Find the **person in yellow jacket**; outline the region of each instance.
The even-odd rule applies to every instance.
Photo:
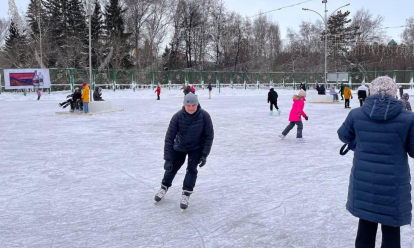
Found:
[[[89,112],[88,105],[90,101],[90,97],[89,86],[85,83],[83,83],[82,86],[83,88],[82,93],[82,97],[84,113],[88,113]]]
[[[352,92],[351,94],[350,86],[348,85],[346,85],[344,91],[345,104],[345,108],[350,108],[349,104],[350,102],[350,98],[353,99]]]

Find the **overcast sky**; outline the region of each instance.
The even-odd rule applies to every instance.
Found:
[[[405,25],[405,20],[414,14],[413,7],[414,5],[413,0],[328,0],[327,10],[329,14],[336,9],[348,3],[352,4],[344,9],[351,11],[351,16],[357,10],[363,7],[370,10],[375,15],[381,15],[385,18],[384,23],[384,27],[392,27]],[[282,38],[284,38],[288,27],[297,30],[301,20],[314,21],[321,18],[316,14],[311,12],[303,11],[303,7],[318,11],[322,16],[324,13],[324,5],[321,0],[312,0],[297,6],[287,8],[267,14],[274,21],[280,24]],[[224,0],[226,6],[228,10],[234,11],[246,16],[252,16],[257,14],[261,11],[264,12],[307,1],[308,0]],[[404,28],[395,28],[393,29],[387,29],[387,34],[398,42],[401,40],[400,36]],[[0,17],[8,18],[8,0],[0,0]],[[25,12],[28,6],[29,0],[14,0],[20,12]]]

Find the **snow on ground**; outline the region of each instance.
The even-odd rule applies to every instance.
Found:
[[[179,172],[164,200],[155,205],[153,199],[163,175],[163,142],[170,118],[182,105],[182,92],[177,90],[163,90],[160,102],[152,91],[104,91],[103,98],[112,101],[114,109],[124,109],[124,112],[89,116],[56,115],[55,111],[62,111],[56,103],[63,101],[68,92],[54,92],[43,95],[41,101],[36,101],[34,92],[29,95],[6,93],[0,95],[0,199],[0,247],[228,247],[276,247],[287,248],[310,247],[353,247],[358,220],[346,211],[345,206],[353,152],[343,157],[339,155],[340,142],[336,133],[349,111],[341,104],[306,104],[305,109],[310,121],[304,122],[305,145],[295,143],[296,127],[283,141],[277,137],[287,125],[293,90],[278,90],[281,116],[270,116],[267,101],[267,90],[240,90],[222,89],[221,95],[214,88],[212,100],[207,99],[207,91],[198,91],[201,106],[211,114],[215,130],[215,140],[206,166],[199,169],[198,180],[187,211],[182,213],[178,207],[185,168]],[[414,247],[414,228],[405,225],[402,229],[402,247]],[[355,97],[350,104],[354,108],[359,105]],[[379,248],[381,235],[379,230],[377,242]]]

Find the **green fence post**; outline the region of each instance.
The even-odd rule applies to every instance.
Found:
[[[51,88],[52,87],[48,88],[48,94],[51,94]]]
[[[72,67],[71,69],[69,69],[70,76],[71,90],[73,94],[74,91],[74,70]]]
[[[186,85],[188,85],[188,81],[189,83],[188,78],[188,71],[186,71],[185,74],[185,79]],[[192,82],[191,84],[193,84]]]
[[[151,85],[153,91],[154,89],[154,73],[155,72],[151,71]]]
[[[204,71],[201,71],[201,81],[204,86]]]
[[[168,80],[169,90],[171,90],[171,82],[172,84],[171,75],[171,71],[168,71]]]
[[[410,83],[410,89],[414,88],[413,87],[414,79],[414,71],[411,71],[410,75],[411,73],[410,78],[411,78]]]
[[[136,80],[135,71],[132,71],[132,84],[133,92],[137,91],[136,90]]]
[[[259,90],[260,88],[260,73],[257,73],[257,86]]]
[[[246,78],[247,78],[247,74],[245,71],[243,76],[244,78],[244,85],[245,91],[247,89]]]
[[[230,79],[231,89],[233,89],[233,72],[230,72]]]
[[[221,87],[219,73],[220,72],[216,71],[216,84],[218,84],[219,88],[219,93],[221,93]]]
[[[285,87],[285,74],[283,71],[282,78],[283,90]]]
[[[293,88],[295,91],[296,87],[296,74],[294,71],[293,76]]]
[[[112,82],[113,90],[115,93],[116,89],[116,71],[114,70],[112,70]]]
[[[25,97],[26,95],[26,91],[28,90],[25,89],[23,91]]]
[[[270,85],[274,87],[273,78],[271,73],[269,73],[269,79]]]
[[[95,83],[96,71],[94,70],[92,70],[92,87],[94,92],[95,90],[96,84]]]

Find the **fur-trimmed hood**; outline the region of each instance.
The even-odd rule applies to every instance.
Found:
[[[294,95],[292,98],[292,99],[302,101],[306,101],[306,99],[301,97],[297,95]]]

